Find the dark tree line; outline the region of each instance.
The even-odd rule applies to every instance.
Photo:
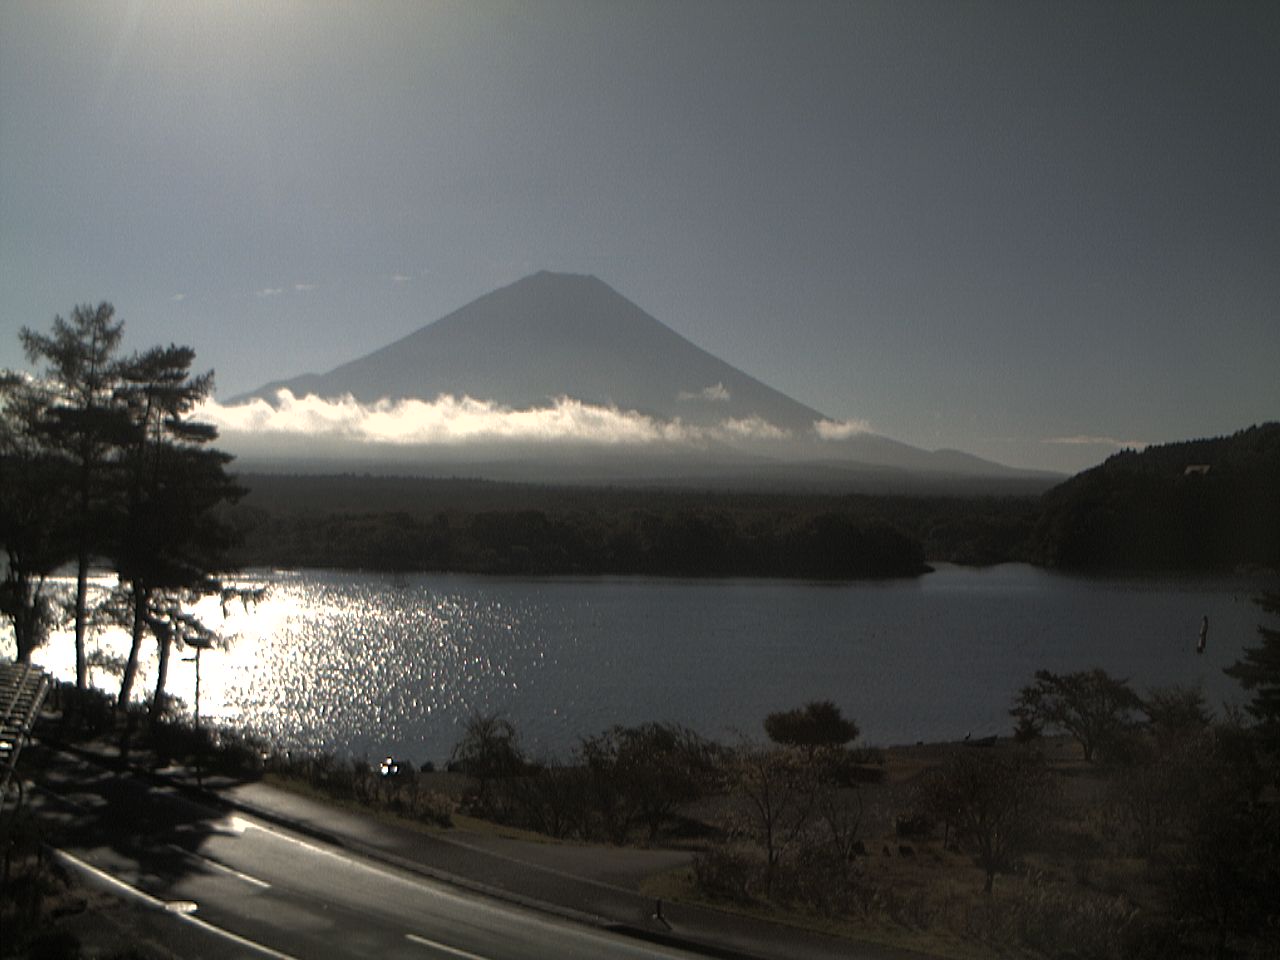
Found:
[[[217,431],[192,415],[212,389],[212,373],[192,375],[193,350],[171,345],[122,356],[119,351],[123,329],[110,304],[75,307],[68,320],[57,316],[48,335],[24,328],[20,335],[29,360],[44,367],[39,377],[7,372],[0,381],[0,480],[6,493],[0,503],[0,539],[6,551],[5,579],[0,590],[0,609],[12,625],[18,659],[27,661],[59,617],[46,586],[47,578],[62,566],[74,563],[77,573],[74,606],[77,687],[87,685],[86,632],[94,615],[111,618],[131,632],[131,647],[118,698],[122,707],[129,699],[144,642],[149,636],[157,640],[161,664],[152,709],[162,708],[169,656],[174,645],[208,637],[208,631],[186,611],[197,597],[223,592],[217,572],[225,567],[231,531],[214,509],[244,493],[225,471],[231,457],[211,446]],[[115,572],[119,584],[112,595],[91,606],[88,573],[94,565]]]
[[[681,510],[672,514],[638,510],[617,514],[593,511],[550,513],[537,510],[492,511],[473,514],[330,514],[322,517],[237,511],[229,518],[245,535],[236,559],[245,564],[393,570],[451,571],[511,575],[613,575],[795,577],[826,579],[914,576],[927,570],[920,541],[885,522],[841,513],[740,517],[717,510]]]
[[[402,570],[448,570],[483,573],[762,576],[833,578],[913,575],[923,570],[923,559],[968,563],[1026,560],[1025,546],[1034,523],[1035,499],[1029,496],[902,496],[654,487],[564,487],[477,480],[357,475],[300,476],[260,474],[243,476],[251,494],[226,515],[244,537],[235,557],[246,566],[302,566]]]
[[[245,536],[239,559],[246,564],[522,574],[593,574],[844,578],[911,575],[922,571],[925,559],[974,565],[1018,561],[1068,569],[1146,571],[1225,571],[1244,566],[1280,566],[1280,424],[1265,424],[1228,437],[1126,451],[1054,488],[1042,496],[919,496],[612,487],[560,487],[454,479],[354,476],[254,476],[252,495],[228,517]]]

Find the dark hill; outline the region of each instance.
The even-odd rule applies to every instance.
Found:
[[[1043,497],[1041,518],[1033,535],[1032,556],[1045,565],[1081,570],[1162,570],[1213,571],[1256,566],[1280,569],[1280,423],[1267,423],[1224,437],[1167,444],[1139,452],[1125,451],[1055,487]]]

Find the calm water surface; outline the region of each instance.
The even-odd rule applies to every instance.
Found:
[[[1213,706],[1242,700],[1240,688],[1221,672],[1255,636],[1263,612],[1250,600],[1264,584],[1250,579],[1116,580],[1065,577],[1020,564],[978,570],[946,566],[918,580],[825,585],[784,581],[680,581],[645,579],[512,580],[445,575],[392,576],[330,571],[259,571],[249,578],[270,588],[267,599],[253,608],[205,612],[231,641],[228,650],[205,653],[202,663],[201,713],[296,745],[370,757],[392,754],[418,761],[445,759],[471,711],[499,711],[513,721],[532,753],[565,756],[580,737],[619,722],[677,721],[712,737],[759,736],[764,715],[814,699],[831,699],[860,724],[866,743],[884,744],[1009,733],[1011,698],[1038,668],[1065,671],[1100,666],[1142,690],[1171,683],[1199,685]],[[64,676],[74,675],[70,639],[59,635],[37,659]],[[171,667],[170,690],[191,704],[195,668],[180,660]],[[1202,615],[1211,620],[1207,654],[1193,652]],[[120,650],[121,637],[99,638],[102,648]]]

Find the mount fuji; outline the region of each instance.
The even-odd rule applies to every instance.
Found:
[[[988,480],[1044,489],[1060,478],[1056,475],[1015,469],[954,450],[926,451],[825,416],[696,346],[594,276],[540,272],[494,291],[388,345],[328,371],[275,381],[225,403],[218,421],[228,447],[252,466],[313,470],[328,463],[361,461],[383,472],[471,474],[502,479],[647,480],[693,478],[745,481],[838,483],[857,480],[880,488],[951,479],[972,483]]]

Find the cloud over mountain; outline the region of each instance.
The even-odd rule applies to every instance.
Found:
[[[876,435],[862,419],[836,421],[772,388],[694,345],[595,277],[542,272],[495,291],[389,345],[325,372],[275,382],[225,404],[209,403],[202,414],[220,427],[232,451],[278,457],[319,450],[350,460],[373,448],[404,463],[417,449],[425,463],[475,456],[516,460],[523,456],[554,457],[558,451],[610,450],[628,458],[661,455],[667,472],[683,457],[710,457],[745,473],[759,464],[843,463],[867,468],[968,475],[1008,475],[1008,468],[953,451],[928,452]]]
[[[722,383],[718,382],[713,385],[704,388],[698,391],[680,391],[677,395],[677,399],[684,401],[693,401],[700,400],[714,402],[728,402],[731,398],[729,391]]]
[[[822,415],[697,347],[595,277],[542,272],[492,292],[393,343],[323,374],[301,376],[268,384],[251,395],[274,403],[277,389],[286,388],[296,397],[352,398],[364,404],[409,399],[428,401],[444,395],[480,399],[513,410],[544,409],[566,395],[588,406],[630,411],[659,420],[713,427],[727,420],[761,419],[783,430],[806,432]]]
[[[452,445],[509,440],[524,443],[614,445],[683,444],[694,446],[737,440],[776,441],[791,439],[792,434],[760,418],[727,419],[716,425],[690,425],[678,419],[670,421],[616,408],[590,404],[563,395],[544,406],[516,410],[489,400],[441,395],[433,401],[406,399],[361,403],[349,395],[331,399],[312,394],[299,398],[286,389],[278,390],[273,404],[259,398],[231,406],[211,401],[199,410],[199,417],[216,425],[230,440],[243,435],[282,435],[322,437],[332,440],[403,445]]]
[[[852,437],[873,433],[868,420],[851,420],[837,421],[824,419],[815,422],[815,430],[820,439],[830,441],[846,440]]]

